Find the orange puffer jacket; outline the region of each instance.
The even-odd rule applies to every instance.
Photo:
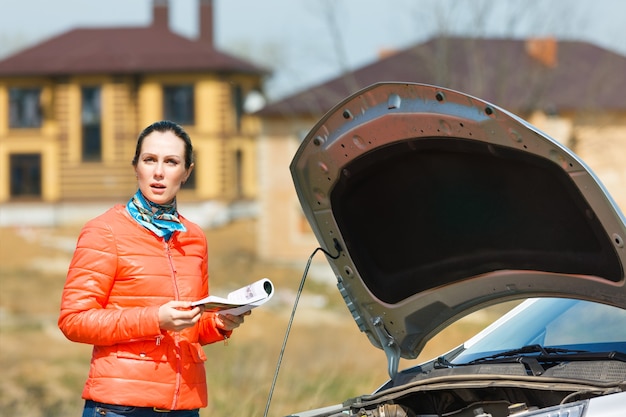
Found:
[[[105,213],[87,223],[81,231],[62,295],[59,328],[72,341],[94,345],[89,375],[82,394],[83,398],[105,403],[130,406],[153,407],[172,410],[201,408],[207,406],[207,390],[204,363],[206,357],[201,345],[224,339],[230,335],[216,328],[213,313],[204,313],[198,324],[180,332],[162,331],[159,326],[158,313],[159,306],[171,300],[198,300],[208,295],[208,260],[206,239],[201,229],[181,216],[186,232],[176,232],[168,242],[155,235],[132,219],[123,205],[117,205]]]

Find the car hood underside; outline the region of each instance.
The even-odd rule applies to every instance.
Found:
[[[338,104],[317,123],[302,142],[290,166],[296,191],[305,215],[337,276],[339,289],[361,331],[388,356],[390,376],[396,374],[399,357],[416,358],[428,340],[453,321],[486,306],[505,301],[531,297],[567,297],[594,301],[626,308],[624,264],[626,260],[626,228],[623,216],[592,171],[571,151],[516,116],[496,106],[462,93],[428,85],[405,83],[382,83],[365,88]]]

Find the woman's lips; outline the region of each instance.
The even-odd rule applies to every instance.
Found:
[[[166,191],[164,190],[166,189],[165,185],[161,184],[151,184],[150,186],[153,192],[157,194],[161,194]]]

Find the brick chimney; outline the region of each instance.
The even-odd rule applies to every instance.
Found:
[[[214,44],[214,38],[213,40],[214,33],[213,10],[213,0],[199,0],[199,41],[213,48]]]
[[[153,17],[152,26],[169,30],[169,15],[168,0],[153,0]]]
[[[552,68],[557,67],[557,51],[558,45],[556,39],[552,37],[546,38],[532,38],[525,41],[525,50],[529,56],[547,67]]]

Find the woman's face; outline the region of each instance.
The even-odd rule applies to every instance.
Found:
[[[185,165],[185,142],[170,131],[162,132],[154,131],[144,138],[135,170],[137,176],[139,189],[144,196],[151,201],[158,204],[168,204],[174,199],[182,184],[189,176],[193,168],[193,164],[186,170]]]

